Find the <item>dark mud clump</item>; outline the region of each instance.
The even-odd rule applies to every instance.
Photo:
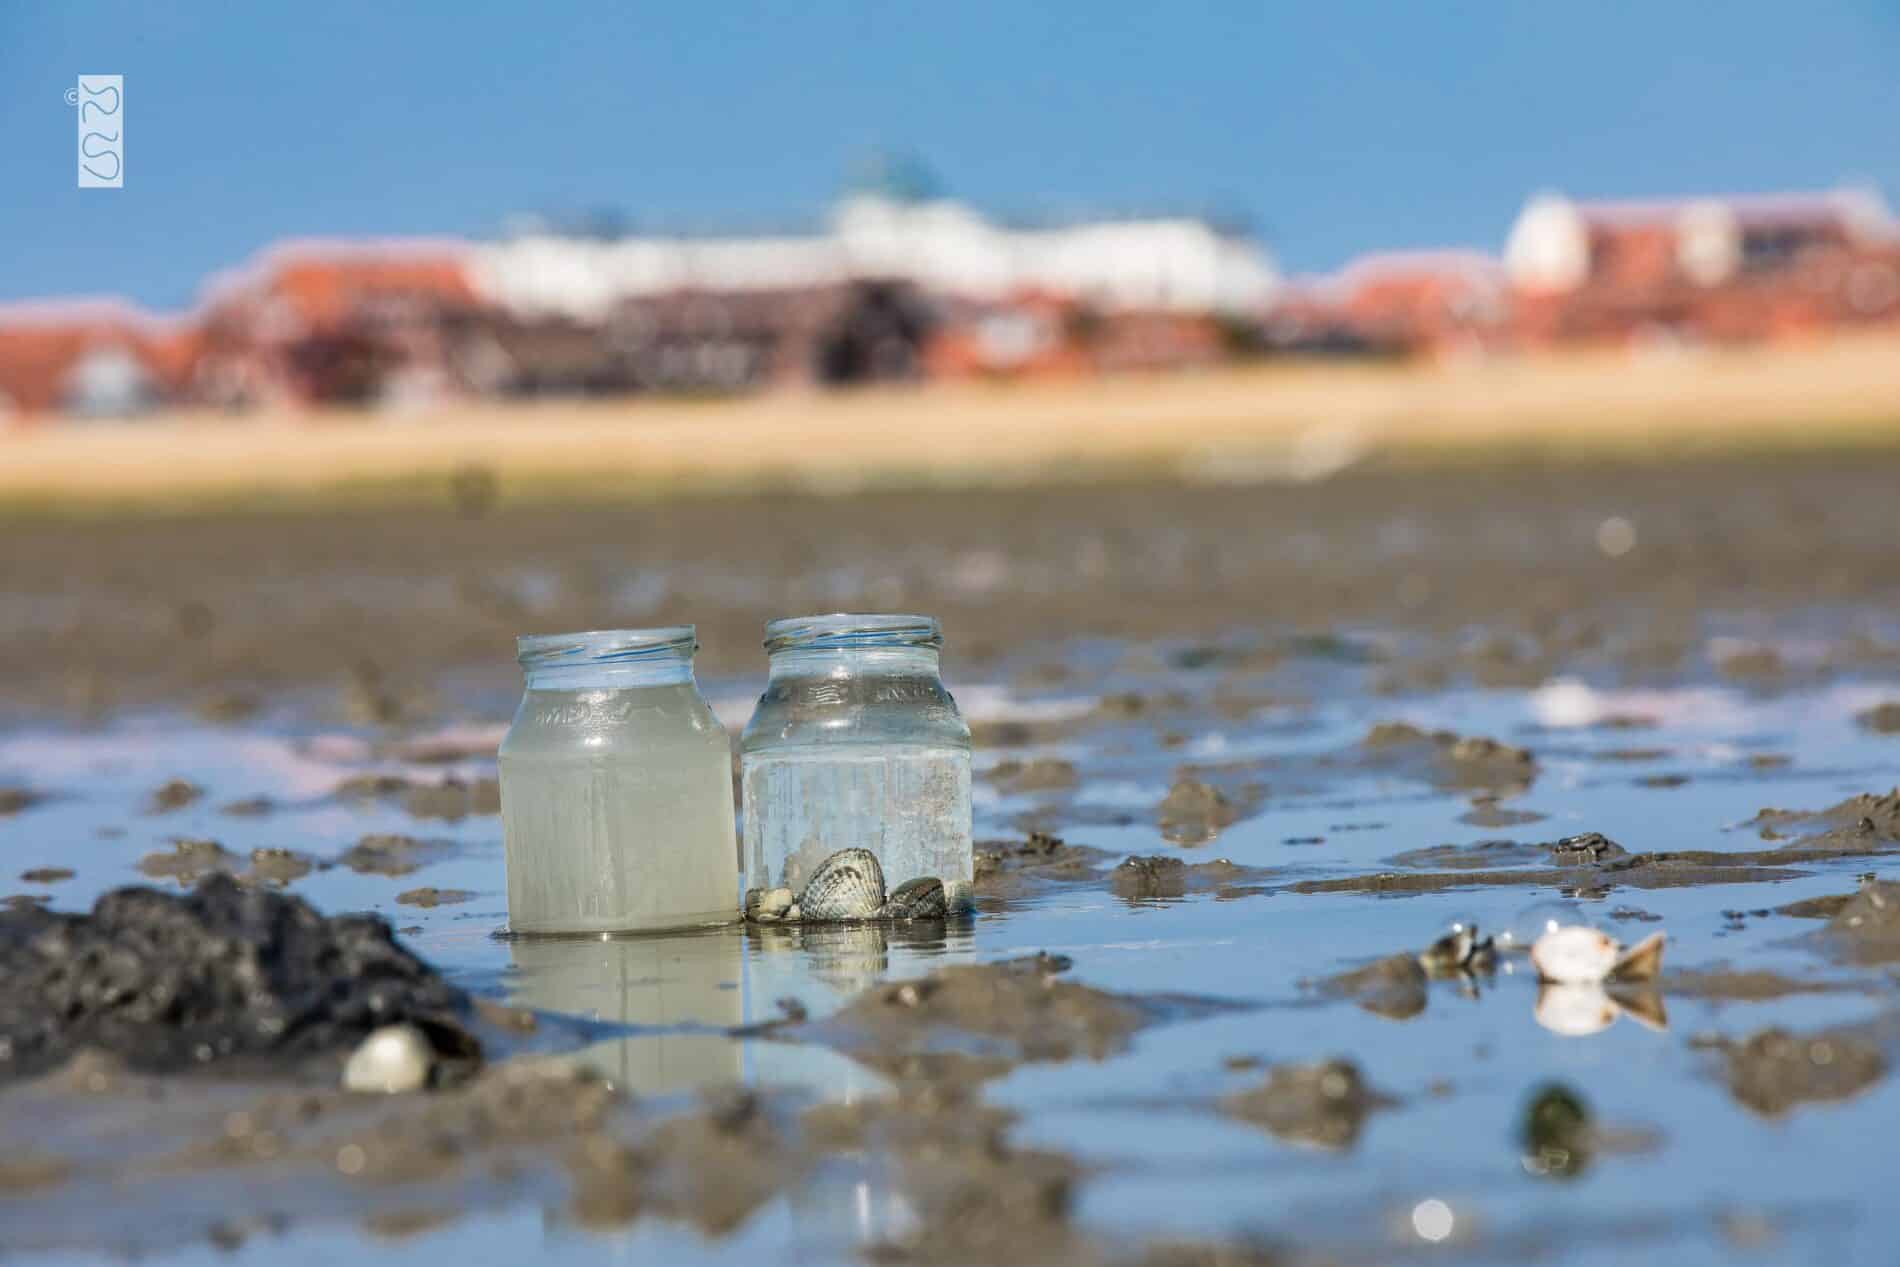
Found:
[[[1670,973],[1660,981],[1662,992],[1673,998],[1690,998],[1721,1002],[1767,1002],[1797,995],[1830,993],[1859,988],[1851,984],[1802,980],[1771,971],[1713,968],[1701,970],[1684,970]]]
[[[1393,1102],[1370,1088],[1353,1062],[1336,1059],[1312,1064],[1275,1066],[1263,1085],[1223,1098],[1220,1109],[1229,1116],[1259,1125],[1281,1139],[1336,1150],[1348,1148],[1357,1140],[1366,1117]]]
[[[1793,869],[1803,865],[1894,853],[1895,846],[1885,833],[1900,832],[1900,821],[1893,818],[1900,801],[1899,792],[1882,797],[1860,796],[1821,815],[1764,810],[1763,816],[1782,816],[1786,821],[1811,822],[1853,811],[1861,816],[1853,827],[1825,831],[1779,848],[1750,851],[1683,850],[1631,853],[1599,833],[1587,833],[1532,847],[1501,841],[1411,851],[1391,859],[1396,864],[1437,870],[1393,871],[1301,881],[1288,886],[1293,892],[1426,893],[1473,887],[1549,887],[1601,897],[1619,887],[1658,889],[1705,885],[1762,883],[1798,878],[1808,873]],[[1555,866],[1494,870],[1490,864],[1523,862],[1533,856],[1540,851]]]
[[[1727,1081],[1732,1096],[1743,1105],[1765,1116],[1778,1116],[1803,1103],[1846,1100],[1883,1078],[1887,1067],[1879,1045],[1867,1036],[1845,1028],[1801,1036],[1780,1028],[1769,1028],[1727,1048]]]
[[[1537,775],[1537,761],[1531,752],[1482,736],[1460,736],[1448,730],[1426,731],[1405,722],[1382,722],[1374,725],[1361,742],[1361,748],[1376,764],[1413,765],[1429,781],[1444,787],[1522,790],[1529,787]]]
[[[1889,700],[1856,715],[1856,720],[1861,727],[1878,734],[1900,734],[1900,700]]]
[[[260,847],[252,850],[250,856],[251,866],[249,877],[255,882],[281,887],[304,877],[325,865],[308,855],[284,847]]]
[[[1194,892],[1212,892],[1219,900],[1255,895],[1267,891],[1260,886],[1243,883],[1249,880],[1263,878],[1266,873],[1259,869],[1240,866],[1225,858],[1190,864],[1180,858],[1166,855],[1135,855],[1124,860],[1109,872],[1110,888],[1119,896],[1132,901],[1179,898]]]
[[[1156,808],[1157,822],[1165,839],[1178,844],[1191,845],[1204,843],[1235,822],[1252,807],[1245,802],[1257,799],[1257,790],[1237,801],[1222,790],[1184,773],[1178,776],[1166,795]]]
[[[978,897],[1001,898],[1018,897],[1053,884],[1093,881],[1112,855],[1091,847],[1071,844],[1047,832],[1032,832],[1022,841],[981,841],[975,845],[973,863],[974,877],[973,888]]]
[[[1111,886],[1117,894],[1130,897],[1181,897],[1187,892],[1187,865],[1182,859],[1168,856],[1130,856],[1111,872]]]
[[[158,851],[144,856],[137,865],[142,873],[154,879],[171,879],[187,887],[212,874],[240,875],[239,857],[214,840],[198,838],[175,839],[171,851]],[[305,876],[322,865],[307,855],[282,847],[259,847],[249,854],[250,867],[241,877],[251,883],[282,887]]]
[[[337,785],[332,794],[341,800],[396,800],[411,817],[455,821],[473,815],[492,815],[500,812],[499,781],[492,776],[466,780],[449,774],[436,782],[419,781],[400,774],[370,772],[351,776]]]
[[[410,874],[426,864],[452,853],[456,847],[451,842],[426,840],[402,834],[379,833],[366,835],[336,858],[337,863],[358,874],[372,874],[396,877]]]
[[[21,873],[20,880],[30,884],[48,884],[57,883],[72,879],[76,874],[72,869],[59,867],[44,867],[31,869]]]
[[[1773,908],[1774,913],[1796,918],[1829,920],[1838,914],[1853,898],[1854,894],[1842,894],[1803,899]]]
[[[1464,845],[1447,844],[1406,851],[1387,860],[1391,865],[1420,869],[1473,870],[1497,866],[1508,866],[1539,861],[1545,856],[1543,847],[1504,839],[1479,841]]]
[[[581,1222],[595,1227],[623,1224],[647,1214],[688,1222],[707,1235],[729,1234],[773,1197],[802,1178],[806,1166],[760,1095],[745,1088],[719,1088],[706,1092],[692,1111],[665,1119],[632,1140],[596,1133],[571,1151],[572,1208]]]
[[[416,818],[439,818],[452,821],[473,815],[494,815],[500,812],[499,780],[486,777],[468,781],[450,776],[435,784],[418,784],[411,787],[403,797],[403,806],[407,813]]]
[[[187,886],[210,874],[235,871],[237,858],[214,839],[182,838],[173,841],[171,850],[154,852],[143,857],[137,865],[140,872],[154,879],[171,879]]]
[[[1744,681],[1764,682],[1781,677],[1787,672],[1787,665],[1778,651],[1765,645],[1735,649],[1716,660],[1716,669],[1725,676]]]
[[[1064,957],[1042,954],[990,964],[951,966],[925,978],[889,983],[865,991],[829,1018],[773,1029],[774,1037],[823,1043],[895,1078],[971,1082],[1001,1075],[1018,1064],[1104,1058],[1122,1050],[1131,1036],[1145,1026],[1176,1018],[1209,1014],[1229,1006],[1212,1000],[1179,996],[1123,996],[1060,979],[1072,964]]]
[[[204,795],[204,788],[183,779],[175,778],[169,780],[153,791],[148,802],[148,811],[152,813],[164,813],[183,808],[194,803]]]
[[[9,785],[0,787],[0,817],[15,815],[40,803],[45,799],[43,794],[26,787]]]
[[[1524,825],[1542,820],[1547,815],[1534,811],[1509,808],[1500,805],[1498,797],[1488,796],[1474,797],[1470,810],[1460,816],[1459,821],[1469,825],[1490,829]]]
[[[1083,1174],[1079,1164],[1064,1154],[1017,1147],[1008,1138],[1015,1114],[980,1102],[969,1090],[952,1085],[912,1085],[892,1097],[817,1106],[805,1113],[802,1124],[809,1145],[820,1154],[871,1155],[892,1169],[915,1222],[896,1233],[896,1240],[867,1248],[873,1261],[1015,1264],[1083,1261],[1083,1248],[1070,1220],[1074,1191]]]
[[[1320,985],[1323,991],[1336,997],[1350,998],[1366,1010],[1389,1019],[1407,1020],[1423,1012],[1428,1004],[1428,974],[1416,955],[1402,953],[1387,956],[1362,967],[1330,978]]]
[[[395,900],[400,904],[426,908],[463,903],[477,896],[472,891],[456,889],[444,889],[426,886],[405,891],[397,895]]]
[[[262,817],[273,813],[277,807],[274,801],[266,796],[257,796],[232,801],[220,807],[219,813],[234,817]]]
[[[1853,961],[1864,964],[1900,962],[1900,881],[1870,881],[1844,902],[1829,920],[1825,930],[1828,939]]]
[[[1820,811],[1761,810],[1752,821],[1764,838],[1775,839],[1804,830],[1821,829],[1817,834],[1806,839],[1824,843],[1832,842],[1847,850],[1881,841],[1900,842],[1900,787],[1881,795],[1863,793]]]
[[[220,873],[186,896],[133,886],[104,894],[87,915],[16,909],[0,915],[0,1076],[15,1077],[50,1067],[81,1047],[99,1047],[141,1070],[176,1071],[216,1061],[234,1061],[281,1073],[289,1061],[343,1052],[380,1025],[404,1021],[419,1025],[443,1051],[468,1056],[476,1047],[460,1023],[468,998],[395,942],[386,922],[369,914],[325,917],[297,898],[239,884]]]
[[[999,762],[983,776],[997,785],[1006,796],[1070,790],[1075,786],[1078,778],[1076,768],[1070,761],[1051,758],[1038,758],[1026,762],[1008,759]]]

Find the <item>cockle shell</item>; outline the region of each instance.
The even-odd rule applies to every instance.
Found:
[[[798,898],[797,905],[805,921],[833,921],[870,919],[878,916],[885,903],[885,882],[881,866],[875,854],[861,848],[848,848],[829,855],[814,871],[805,888]]]
[[[947,899],[945,885],[937,877],[919,877],[898,886],[884,904],[881,913],[886,918],[898,920],[929,919],[943,919],[947,913]]]
[[[1561,984],[1593,984],[1611,980],[1632,981],[1653,979],[1659,971],[1665,936],[1659,932],[1628,948],[1599,930],[1579,925],[1558,927],[1540,936],[1531,948],[1530,958],[1542,981]]]

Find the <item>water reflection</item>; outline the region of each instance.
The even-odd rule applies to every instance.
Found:
[[[748,925],[745,934],[745,995],[748,1020],[756,1023],[782,1014],[782,1005],[793,1005],[815,1019],[829,1015],[858,994],[886,979],[920,974],[947,963],[975,961],[972,919],[896,924],[858,924]],[[762,1085],[806,1087],[829,1099],[851,1102],[889,1089],[886,1078],[830,1048],[758,1039],[747,1042],[746,1061],[748,1078]]]
[[[862,1151],[831,1159],[790,1196],[792,1260],[820,1259],[842,1248],[902,1245],[912,1238],[920,1221],[908,1197],[901,1190],[893,1167]]]
[[[1606,1029],[1622,1016],[1628,1016],[1650,1030],[1660,1032],[1667,1030],[1667,1016],[1662,997],[1653,987],[1605,986],[1595,983],[1541,983],[1533,1009],[1536,1022],[1546,1029],[1565,1036],[1587,1036]]]
[[[676,935],[613,939],[515,939],[508,944],[513,968],[509,1001],[517,1006],[654,1031],[607,1039],[584,1048],[577,1057],[637,1095],[661,1095],[741,1082],[807,1089],[824,1098],[851,1101],[886,1088],[884,1078],[827,1047],[730,1036],[727,1031],[777,1018],[791,1004],[813,1017],[828,1015],[859,993],[890,977],[919,973],[941,961],[974,961],[972,923],[968,921],[893,925],[752,925]]]
[[[577,1057],[634,1094],[664,1094],[741,1081],[744,1071],[740,1044],[718,1032],[744,1023],[743,942],[733,931],[720,930],[709,933],[611,940],[517,939],[509,944],[515,970],[510,1002],[520,1006],[581,1016],[609,1023],[659,1027],[704,1027],[711,1032],[670,1032],[613,1039],[586,1047]]]

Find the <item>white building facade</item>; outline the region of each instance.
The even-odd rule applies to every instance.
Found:
[[[1273,298],[1280,280],[1270,255],[1255,242],[1193,217],[1093,221],[1053,228],[1013,228],[993,222],[963,204],[945,199],[913,200],[859,193],[838,204],[824,232],[805,235],[742,237],[633,236],[605,241],[534,232],[472,248],[469,272],[478,292],[519,316],[598,322],[627,300],[680,291],[763,291],[813,288],[861,281],[908,282],[926,291],[991,302],[1025,291],[1052,292],[1107,308],[1236,313],[1259,311]]]

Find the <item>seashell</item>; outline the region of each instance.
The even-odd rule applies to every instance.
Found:
[[[426,1036],[413,1024],[392,1024],[373,1030],[350,1055],[342,1071],[342,1084],[345,1090],[372,1093],[401,1093],[419,1090],[428,1084],[434,1060],[434,1051]]]
[[[1564,984],[1589,984],[1613,980],[1632,981],[1653,979],[1659,970],[1664,939],[1663,933],[1653,934],[1629,949],[1604,933],[1578,924],[1553,929],[1539,937],[1530,950],[1531,959],[1543,981]]]
[[[782,887],[770,889],[752,889],[747,892],[745,900],[745,914],[748,919],[763,921],[778,921],[787,918],[789,911],[796,905],[791,889]]]
[[[919,877],[896,887],[879,912],[885,918],[903,920],[945,918],[948,910],[946,890],[941,880],[935,877]]]
[[[1492,938],[1479,936],[1478,926],[1472,922],[1459,922],[1418,956],[1420,965],[1431,975],[1444,976],[1491,971],[1495,965],[1495,950]]]
[[[885,902],[885,882],[881,866],[875,854],[861,848],[848,848],[831,854],[816,868],[797,902],[804,920],[822,922],[876,918]]]

